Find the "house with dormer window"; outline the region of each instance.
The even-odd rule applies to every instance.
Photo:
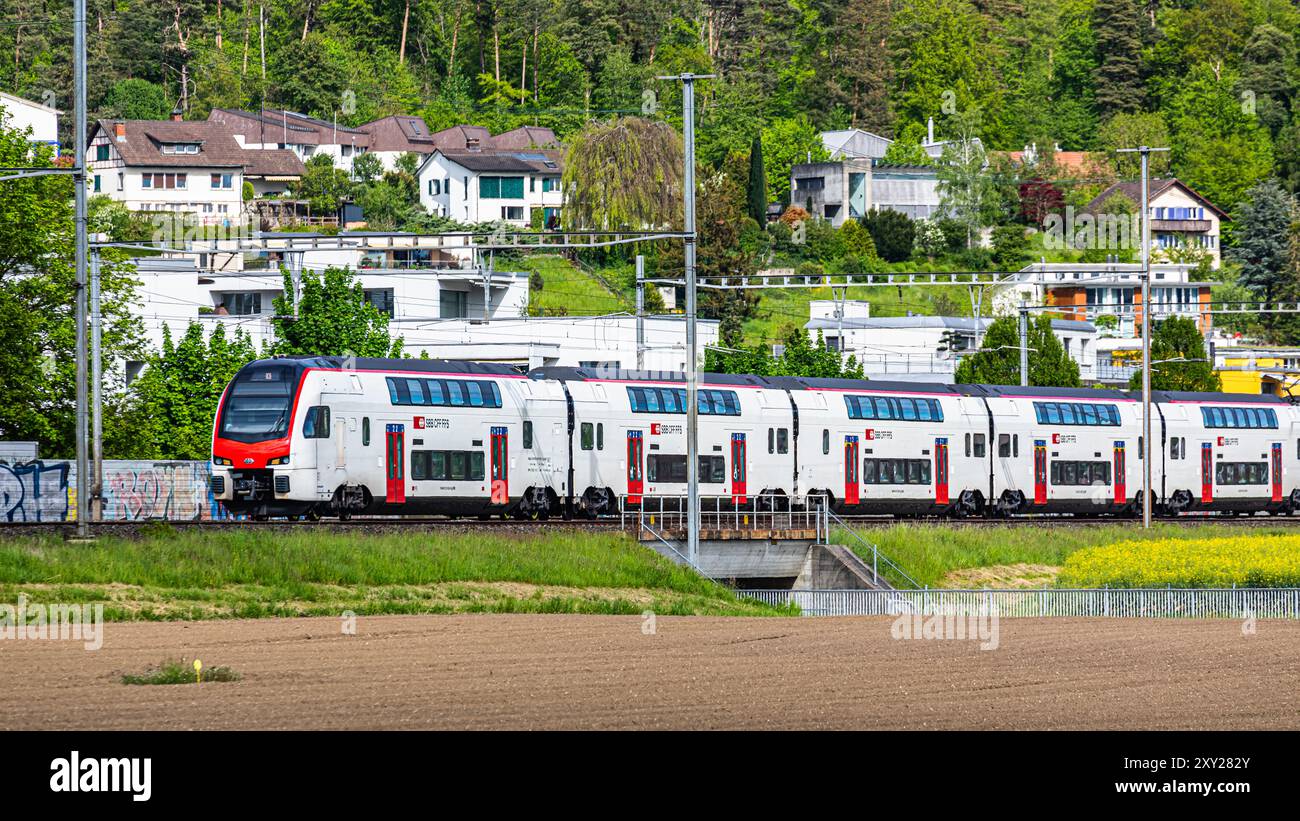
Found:
[[[1231,217],[1204,197],[1176,178],[1150,179],[1149,188],[1151,249],[1154,260],[1161,261],[1161,252],[1172,252],[1184,247],[1202,251],[1210,256],[1213,268],[1217,269],[1221,261],[1221,223]],[[1096,196],[1085,209],[1093,213],[1102,211],[1110,198],[1118,194],[1137,204],[1141,198],[1140,183],[1135,181],[1115,183]]]
[[[303,174],[303,165],[290,151],[252,151],[242,148],[224,125],[213,121],[184,121],[177,117],[165,121],[101,120],[92,128],[87,147],[88,184],[91,194],[104,194],[135,211],[154,211],[193,214],[202,224],[223,224],[241,219],[243,182],[247,179],[254,182],[255,190],[286,185]]]

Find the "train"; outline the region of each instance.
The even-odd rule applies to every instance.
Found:
[[[1141,394],[1111,389],[947,384],[705,373],[697,383],[699,496],[730,508],[829,506],[838,513],[908,517],[1010,517],[1030,514],[1133,517],[1150,503],[1152,515],[1294,513],[1300,506],[1300,409],[1277,396],[1153,391],[1150,448],[1144,440]],[[684,497],[687,491],[686,385],[682,374],[546,366],[523,373],[508,365],[439,360],[314,357],[267,358],[244,365],[224,391],[214,420],[211,487],[214,497],[231,512],[253,518],[379,515],[595,517]],[[1141,470],[1151,458],[1151,498],[1143,500]]]

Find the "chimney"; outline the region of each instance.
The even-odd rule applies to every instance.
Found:
[[[124,142],[126,139],[126,130],[124,122],[117,122],[113,124],[114,135],[117,142]]]
[[[934,144],[934,118],[929,116],[927,126],[927,144]]]
[[[183,120],[183,110],[178,106],[172,110],[171,115],[171,120],[174,122],[179,122]]]

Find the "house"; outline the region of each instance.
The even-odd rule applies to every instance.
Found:
[[[502,221],[524,228],[531,226],[536,216],[548,229],[557,226],[563,199],[561,187],[561,159],[558,151],[543,149],[524,151],[446,151],[439,149],[429,156],[420,167],[418,175],[421,204],[432,213],[466,223]]]
[[[250,158],[225,129],[210,121],[185,122],[177,118],[169,121],[99,120],[90,132],[87,149],[88,183],[93,194],[104,194],[135,211],[155,211],[193,214],[204,224],[222,224],[241,219],[244,169]]]
[[[556,366],[631,370],[638,368],[636,317],[628,315],[602,316],[527,317],[515,319],[498,319],[486,322],[476,319],[454,319],[424,323],[403,332],[407,348],[414,353],[426,351],[432,358],[511,363],[530,368]],[[686,366],[685,321],[682,316],[649,316],[644,319],[644,369],[655,371],[684,371]],[[698,320],[697,327],[699,338],[698,356],[702,365],[705,346],[718,345],[719,323],[715,320]]]
[[[57,157],[59,147],[58,134],[58,111],[52,107],[0,92],[0,125],[8,129],[20,131],[31,129],[30,139],[32,142],[53,145]]]
[[[1176,178],[1149,180],[1150,227],[1153,258],[1158,258],[1161,251],[1169,252],[1186,247],[1202,250],[1210,255],[1213,267],[1217,269],[1221,262],[1220,235],[1221,222],[1231,219],[1226,213]],[[1111,197],[1119,193],[1135,205],[1141,202],[1140,181],[1114,183],[1099,194],[1084,208],[1089,213],[1099,213]]]
[[[1094,152],[1080,151],[1065,151],[1055,144],[1050,156],[1053,164],[1057,170],[1071,176],[1084,176],[1091,172],[1097,161],[1097,156]],[[1015,165],[1030,169],[1034,168],[1043,158],[1036,143],[1030,143],[1021,151],[993,152],[1006,158]]]
[[[380,159],[385,171],[395,170],[398,159],[404,154],[411,153],[423,158],[432,153],[439,147],[423,119],[414,116],[394,115],[361,125],[357,129],[369,135],[368,151]]]
[[[371,137],[366,131],[284,110],[266,109],[256,113],[218,108],[209,113],[209,121],[221,124],[242,148],[258,150],[289,150],[303,163],[320,154],[331,156],[335,166],[351,173],[353,160],[369,149]]]
[[[1275,395],[1287,398],[1293,395],[1300,396],[1300,347],[1280,347],[1243,344],[1236,340],[1224,343],[1215,342],[1210,348],[1214,368],[1221,380],[1224,392]]]
[[[855,315],[839,319],[813,308],[812,317],[805,327],[813,339],[820,332],[828,346],[855,357],[869,379],[885,379],[901,381],[952,383],[957,365],[963,355],[978,350],[982,339],[993,319],[988,317],[909,316],[871,318]],[[1096,328],[1091,322],[1062,319],[1052,319],[1052,328],[1070,356],[1079,364],[1081,379],[1094,380]]]
[[[847,220],[860,218],[872,210],[896,210],[915,219],[927,219],[935,216],[941,211],[937,170],[932,166],[885,165],[875,159],[846,159],[825,162],[796,164],[792,168],[790,203],[805,209],[814,216],[828,221],[837,228]]]

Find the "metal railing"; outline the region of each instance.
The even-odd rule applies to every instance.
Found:
[[[1223,588],[1041,589],[956,590],[952,589],[888,590],[739,590],[736,595],[753,598],[772,606],[798,605],[804,615],[851,616],[892,616],[914,614],[995,612],[1000,617],[1052,617],[1300,619],[1300,588]]]
[[[832,511],[827,509],[826,514],[828,526],[834,525],[840,533],[846,534],[868,551],[871,559],[873,582],[879,583],[880,567],[882,563],[889,569],[893,571],[893,576],[899,581],[907,584],[916,589],[922,589],[922,585],[911,577],[898,565],[881,552],[875,543],[868,542],[859,535],[847,522]],[[866,553],[860,553],[858,558],[866,559]]]
[[[754,530],[770,531],[813,530],[818,544],[827,544],[830,526],[828,499],[820,494],[802,497],[802,506],[796,509],[787,495],[772,493],[702,495],[698,497],[700,508],[700,526],[702,530]],[[639,495],[638,501],[630,501],[627,494],[619,496],[620,523],[624,530],[634,525],[640,530],[648,530],[656,534],[666,531],[684,531],[687,525],[688,512],[685,495]]]

